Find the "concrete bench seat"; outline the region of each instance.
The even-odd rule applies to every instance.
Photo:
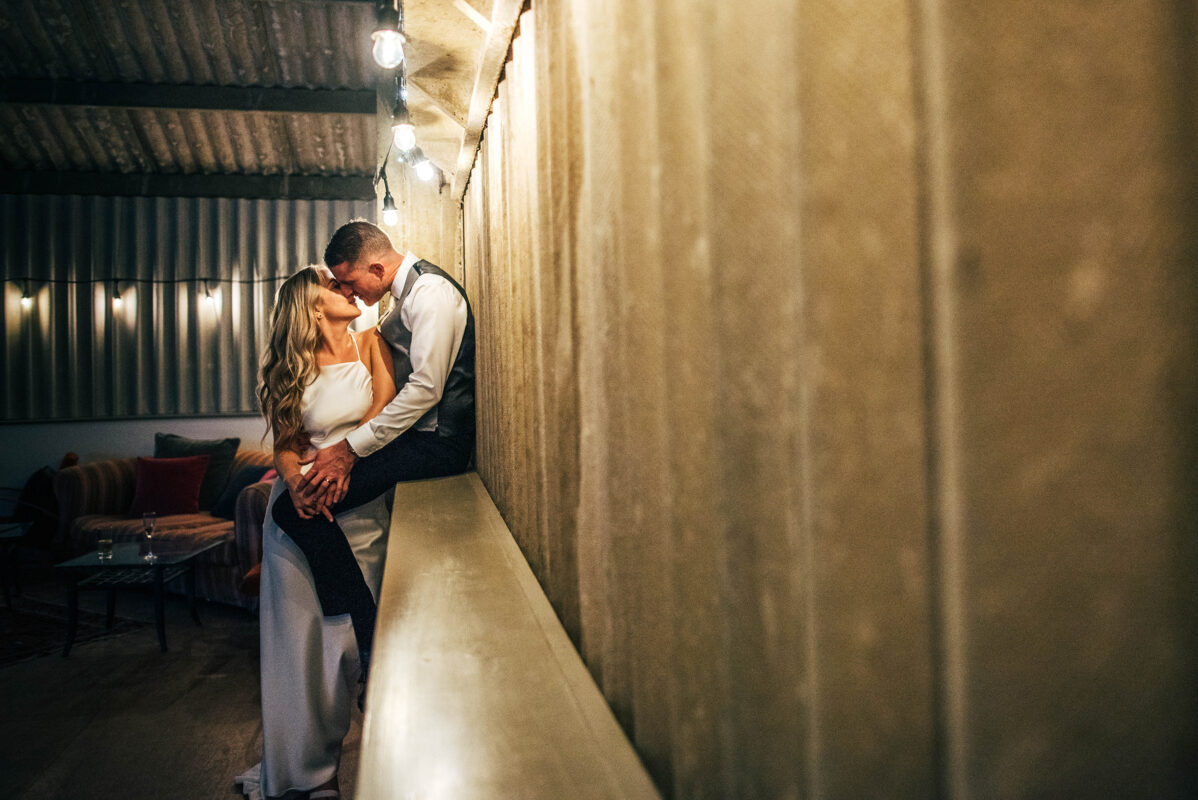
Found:
[[[396,492],[364,727],[357,797],[370,800],[455,798],[459,800],[563,800],[660,798],[643,767],[569,639],[477,474],[400,484]]]

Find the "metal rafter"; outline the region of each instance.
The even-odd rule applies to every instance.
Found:
[[[9,194],[198,197],[297,199],[374,199],[373,175],[341,176],[298,175],[168,174],[32,171],[0,171],[0,193]]]
[[[0,81],[0,102],[11,104],[216,110],[227,111],[374,115],[376,111],[376,94],[374,89],[316,89],[87,82],[47,79],[6,78]]]

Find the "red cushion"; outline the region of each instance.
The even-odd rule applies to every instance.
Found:
[[[197,513],[201,485],[208,465],[209,457],[204,455],[175,458],[161,458],[137,457],[135,492],[129,516],[138,517],[147,512],[152,511],[160,515]]]

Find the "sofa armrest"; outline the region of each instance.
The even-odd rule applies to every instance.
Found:
[[[95,514],[106,514],[117,515],[126,513],[131,505],[135,490],[136,476],[136,458],[120,458],[64,468],[55,475],[53,485],[59,509],[59,541],[64,541],[74,519],[79,516]]]
[[[237,555],[240,571],[243,576],[261,561],[262,549],[262,530],[273,481],[262,481],[249,485],[238,494],[235,508],[234,527]]]

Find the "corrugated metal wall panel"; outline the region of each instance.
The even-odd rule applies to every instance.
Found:
[[[257,362],[277,284],[301,265],[318,262],[335,227],[355,217],[374,217],[372,201],[288,201],[193,198],[128,198],[0,195],[0,228],[11,233],[1,243],[4,339],[0,344],[0,420],[71,419],[139,416],[253,413]],[[20,299],[27,289],[34,301],[25,309]],[[121,296],[121,307],[113,307],[113,290]]]

